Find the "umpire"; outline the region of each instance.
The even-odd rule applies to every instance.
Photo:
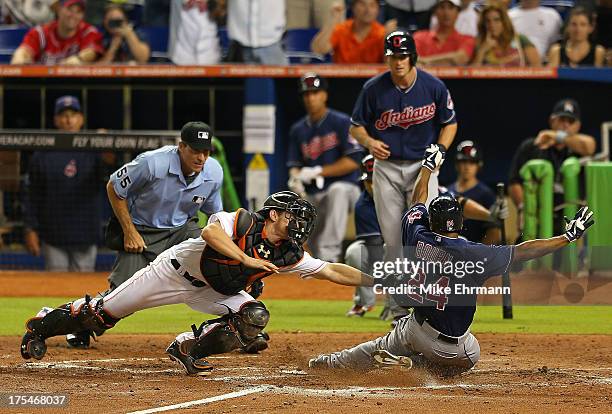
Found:
[[[152,261],[163,251],[189,238],[199,237],[201,231],[197,223],[197,210],[209,215],[223,210],[221,188],[223,180],[223,172],[219,162],[210,157],[213,133],[208,125],[202,122],[189,122],[181,129],[181,140],[177,146],[167,146],[143,153],[112,174],[106,186],[108,197],[115,216],[110,220],[106,235],[106,245],[119,253],[109,276],[110,292]],[[91,334],[86,331],[67,336],[68,345],[75,347],[88,348]]]

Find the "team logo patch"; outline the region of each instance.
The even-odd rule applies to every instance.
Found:
[[[422,212],[419,210],[414,210],[409,213],[407,218],[408,218],[409,223],[413,225],[414,221],[420,219],[422,216]]]
[[[413,125],[424,123],[432,119],[435,115],[436,109],[436,103],[432,103],[421,107],[416,107],[411,106],[404,108],[401,112],[397,112],[392,109],[386,111],[381,114],[379,119],[375,123],[375,128],[381,131],[393,126],[397,126],[406,129]]]
[[[194,196],[192,200],[192,202],[196,203],[197,204],[202,204],[206,198],[207,197],[199,196]]]
[[[64,174],[65,176],[71,178],[77,175],[77,170],[76,161],[73,159],[69,161],[69,163],[65,166],[64,170]]]
[[[452,111],[453,109],[454,111],[454,103],[451,97],[450,92],[447,91],[447,97],[448,95],[447,102],[447,108]]]
[[[198,138],[201,139],[208,140],[209,138],[209,133],[205,131],[198,131]]]
[[[454,227],[454,220],[450,219],[449,220],[448,219],[446,223],[447,227],[447,230],[452,230]]]

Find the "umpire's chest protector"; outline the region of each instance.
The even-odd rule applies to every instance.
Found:
[[[304,250],[287,240],[278,245],[273,245],[263,235],[265,219],[261,214],[249,212],[243,209],[239,209],[236,214],[236,219],[234,225],[234,241],[248,256],[270,262],[279,267],[291,266],[297,263],[303,258]],[[206,245],[200,260],[201,272],[209,286],[219,293],[227,295],[233,295],[245,289],[255,281],[269,276],[272,272],[247,267],[236,260],[231,259]]]

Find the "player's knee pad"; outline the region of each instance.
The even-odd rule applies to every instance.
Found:
[[[85,330],[91,330],[97,334],[114,326],[119,319],[115,319],[102,309],[103,299],[97,299],[93,301],[87,294],[85,297],[74,302],[68,303],[54,309],[47,308],[43,308],[36,317],[29,320],[26,324],[27,328],[36,335],[44,339],[51,337],[75,332]]]
[[[249,352],[255,352],[265,349],[261,341],[266,339],[267,335],[264,336],[260,334],[269,321],[269,313],[264,304],[258,301],[244,303],[238,312],[231,312],[218,319],[206,322],[197,329],[192,326],[196,340],[190,352],[191,357],[202,358],[215,354],[226,353],[239,348],[243,348]],[[253,346],[256,341],[257,345]]]

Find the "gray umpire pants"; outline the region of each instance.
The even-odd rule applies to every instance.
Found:
[[[411,205],[411,200],[415,182],[421,167],[421,161],[377,160],[374,165],[373,180],[373,196],[378,220],[385,243],[385,261],[393,261],[401,256],[402,249],[401,220],[405,212]],[[428,193],[427,206],[438,194],[438,172],[430,176],[428,187]],[[393,317],[405,315],[406,311],[395,303],[392,297],[387,297],[387,306]]]
[[[345,254],[345,264],[361,270],[363,272],[369,273],[369,271],[366,267],[371,261],[373,259],[368,257],[368,250],[366,247],[364,240],[356,240],[347,247]],[[356,287],[355,294],[353,300],[355,305],[362,306],[374,306],[376,302],[376,296],[372,287],[359,286],[361,287]]]
[[[353,347],[330,355],[330,368],[350,368],[360,370],[367,370],[375,367],[375,362],[372,356],[376,350],[385,350],[395,355],[413,357],[422,354],[416,360],[424,358],[427,365],[435,367],[449,368],[455,373],[469,370],[476,364],[480,357],[480,347],[478,341],[469,330],[463,335],[459,337],[453,337],[458,343],[450,343],[438,338],[441,333],[429,325],[426,321],[421,325],[415,320],[414,316],[410,315],[399,320],[395,328],[385,335]]]
[[[111,272],[108,278],[110,284],[111,290],[120,285],[137,272],[145,267],[157,257],[161,253],[167,249],[188,239],[200,236],[201,230],[198,225],[197,217],[189,219],[183,226],[167,229],[160,229],[137,225],[135,226],[142,237],[147,247],[142,253],[130,253],[123,251],[119,251]]]
[[[308,196],[308,200],[315,206],[317,213],[315,228],[309,239],[309,244],[315,256],[322,260],[330,262],[339,262],[342,252],[342,243],[346,232],[348,216],[349,212],[353,210],[360,193],[359,187],[353,183],[342,181],[332,183],[326,190]]]

